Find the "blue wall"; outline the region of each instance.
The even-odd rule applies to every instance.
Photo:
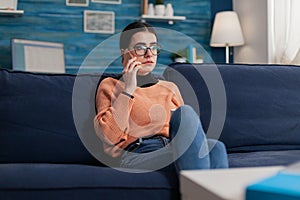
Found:
[[[222,0],[222,3],[220,3],[220,0],[211,0],[211,16],[212,16],[211,20],[211,24],[213,24],[214,19],[217,12],[228,10],[232,10],[233,5],[232,4],[232,0]],[[225,61],[225,48],[211,48],[211,56],[215,63],[224,63]],[[234,61],[233,60],[233,50],[234,49],[230,48],[230,62]]]
[[[79,67],[92,50],[100,43],[113,36],[113,34],[83,33],[83,10],[111,11],[115,11],[115,33],[119,33],[123,29],[125,25],[140,18],[141,5],[140,4],[141,0],[122,0],[122,4],[106,4],[90,2],[88,7],[83,7],[65,6],[65,0],[19,0],[18,9],[24,10],[24,15],[20,17],[12,17],[0,16],[0,67],[7,68],[11,68],[11,51],[10,44],[11,38],[17,38],[58,42],[64,43],[65,49],[66,72],[71,73],[76,73]],[[211,26],[213,16],[211,12],[214,7],[211,7],[211,0],[184,0],[165,0],[165,4],[171,2],[175,11],[175,15],[186,16],[187,20],[170,25],[166,22],[150,23],[155,26],[174,30],[184,34],[190,37],[203,46],[204,50],[211,54],[211,49],[209,45]],[[160,56],[159,63],[166,65],[172,62],[171,55],[166,52]],[[119,67],[119,59],[111,64]],[[111,46],[114,49],[118,49],[117,42]],[[170,42],[175,43],[179,41],[170,40]]]

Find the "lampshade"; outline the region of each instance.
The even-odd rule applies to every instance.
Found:
[[[215,18],[211,37],[210,46],[215,47],[236,46],[242,45],[244,44],[244,40],[239,20],[236,12],[232,11],[224,11],[216,14]]]

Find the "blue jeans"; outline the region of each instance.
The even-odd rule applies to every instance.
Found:
[[[228,168],[228,162],[226,149],[223,143],[219,141],[211,139],[207,139],[203,130],[199,117],[190,106],[184,105],[177,109],[173,114],[170,121],[170,139],[162,136],[155,136],[150,138],[146,138],[139,142],[132,143],[126,148],[128,151],[122,154],[120,167],[150,170],[176,170],[177,174],[181,170],[203,169],[224,168]]]

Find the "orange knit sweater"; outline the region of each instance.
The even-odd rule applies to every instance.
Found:
[[[175,109],[184,104],[177,86],[174,83],[160,80],[158,83],[148,87],[138,87],[133,94],[134,98],[130,98],[130,97],[121,93],[124,88],[124,82],[109,77],[102,80],[98,88],[96,99],[97,114],[94,121],[95,129],[97,136],[103,141],[104,147],[104,151],[113,157],[116,157],[120,155],[122,149],[123,149],[136,140],[141,137],[148,137],[159,134],[168,137],[169,135],[169,123],[171,115],[171,110]]]

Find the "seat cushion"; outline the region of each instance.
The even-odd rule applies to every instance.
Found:
[[[164,172],[132,173],[124,172],[111,168],[85,165],[67,164],[0,164],[0,192],[1,200],[8,199],[65,199],[90,199],[123,199],[137,200],[144,199],[179,199],[178,188],[178,181],[175,174],[169,174]]]
[[[229,161],[229,165],[231,168],[236,167],[250,167],[267,166],[282,165],[284,166],[300,161],[300,150],[287,150],[283,151],[260,151],[254,152],[234,153],[230,153],[228,156]]]

